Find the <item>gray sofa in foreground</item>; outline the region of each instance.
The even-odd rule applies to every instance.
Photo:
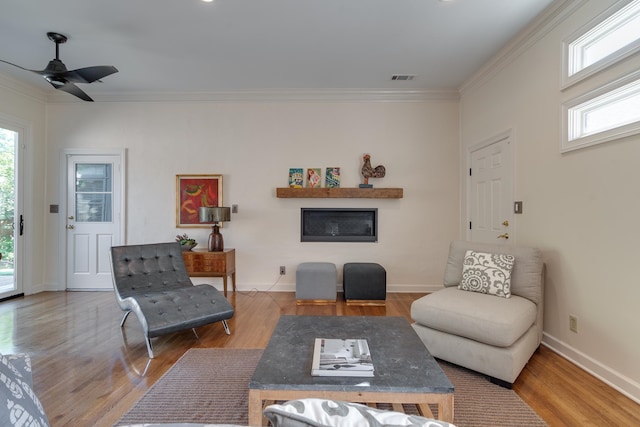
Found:
[[[444,288],[414,301],[411,308],[412,326],[433,356],[487,375],[499,384],[510,387],[541,342],[543,329],[544,285],[544,267],[541,251],[535,248],[475,243],[455,240],[451,243],[444,277]],[[487,254],[501,254],[513,257],[510,280],[510,295],[506,298],[501,289],[492,288],[498,295],[482,293],[488,289],[460,290],[465,262],[472,263],[472,258],[467,258],[468,251]],[[468,265],[466,280],[474,286],[475,273],[483,269]]]

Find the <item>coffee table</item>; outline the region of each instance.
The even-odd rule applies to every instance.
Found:
[[[453,423],[454,387],[404,317],[342,316],[281,316],[249,383],[249,426],[258,426],[263,424],[262,410],[266,402],[314,397],[364,403],[391,403],[394,410],[402,411],[402,403],[416,404],[421,414],[429,418],[434,418],[428,404],[437,404],[437,415],[440,420]],[[375,370],[374,378],[352,377],[323,377],[311,376],[311,365],[315,338],[364,338],[368,341]]]

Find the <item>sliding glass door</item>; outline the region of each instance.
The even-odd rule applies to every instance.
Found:
[[[0,299],[23,293],[16,272],[19,238],[23,234],[24,220],[19,208],[18,198],[19,156],[19,146],[20,134],[19,130],[9,129],[0,119],[0,256]]]

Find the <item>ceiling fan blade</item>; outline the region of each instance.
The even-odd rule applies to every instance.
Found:
[[[52,60],[46,68],[42,70],[38,70],[28,69],[16,64],[0,59],[0,63],[1,62],[11,65],[26,71],[32,72],[39,75],[39,76],[43,77],[57,89],[61,87],[60,86],[65,84],[66,80],[57,79],[57,76],[61,74],[55,67],[57,66],[56,61],[63,67],[65,66],[61,62],[56,60]],[[66,71],[66,67],[62,69]]]
[[[93,99],[89,96],[72,82],[49,81],[54,88],[64,91],[81,99],[89,102],[93,102]]]
[[[90,83],[112,74],[118,72],[117,68],[110,66],[93,66],[91,67],[81,68],[79,69],[67,71],[58,75],[59,77],[63,78],[72,83]]]
[[[66,67],[62,61],[55,59],[50,61],[45,69],[41,70],[28,69],[19,65],[0,59],[0,63],[1,62],[14,66],[23,70],[32,72],[46,78],[59,76],[65,74],[67,71]]]
[[[13,63],[6,61],[0,59],[0,63],[1,62],[14,66],[23,70],[28,71],[39,72],[37,71],[28,69]]]

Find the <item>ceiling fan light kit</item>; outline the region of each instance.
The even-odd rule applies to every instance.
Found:
[[[64,91],[85,101],[93,102],[93,99],[77,86],[76,83],[92,83],[119,71],[113,66],[95,66],[82,68],[74,70],[68,70],[64,63],[59,58],[59,45],[67,42],[68,37],[62,34],[54,32],[48,32],[47,37],[56,44],[56,57],[48,63],[45,69],[41,70],[31,70],[4,60],[0,61],[27,71],[33,72],[40,75],[52,85],[56,89]]]

